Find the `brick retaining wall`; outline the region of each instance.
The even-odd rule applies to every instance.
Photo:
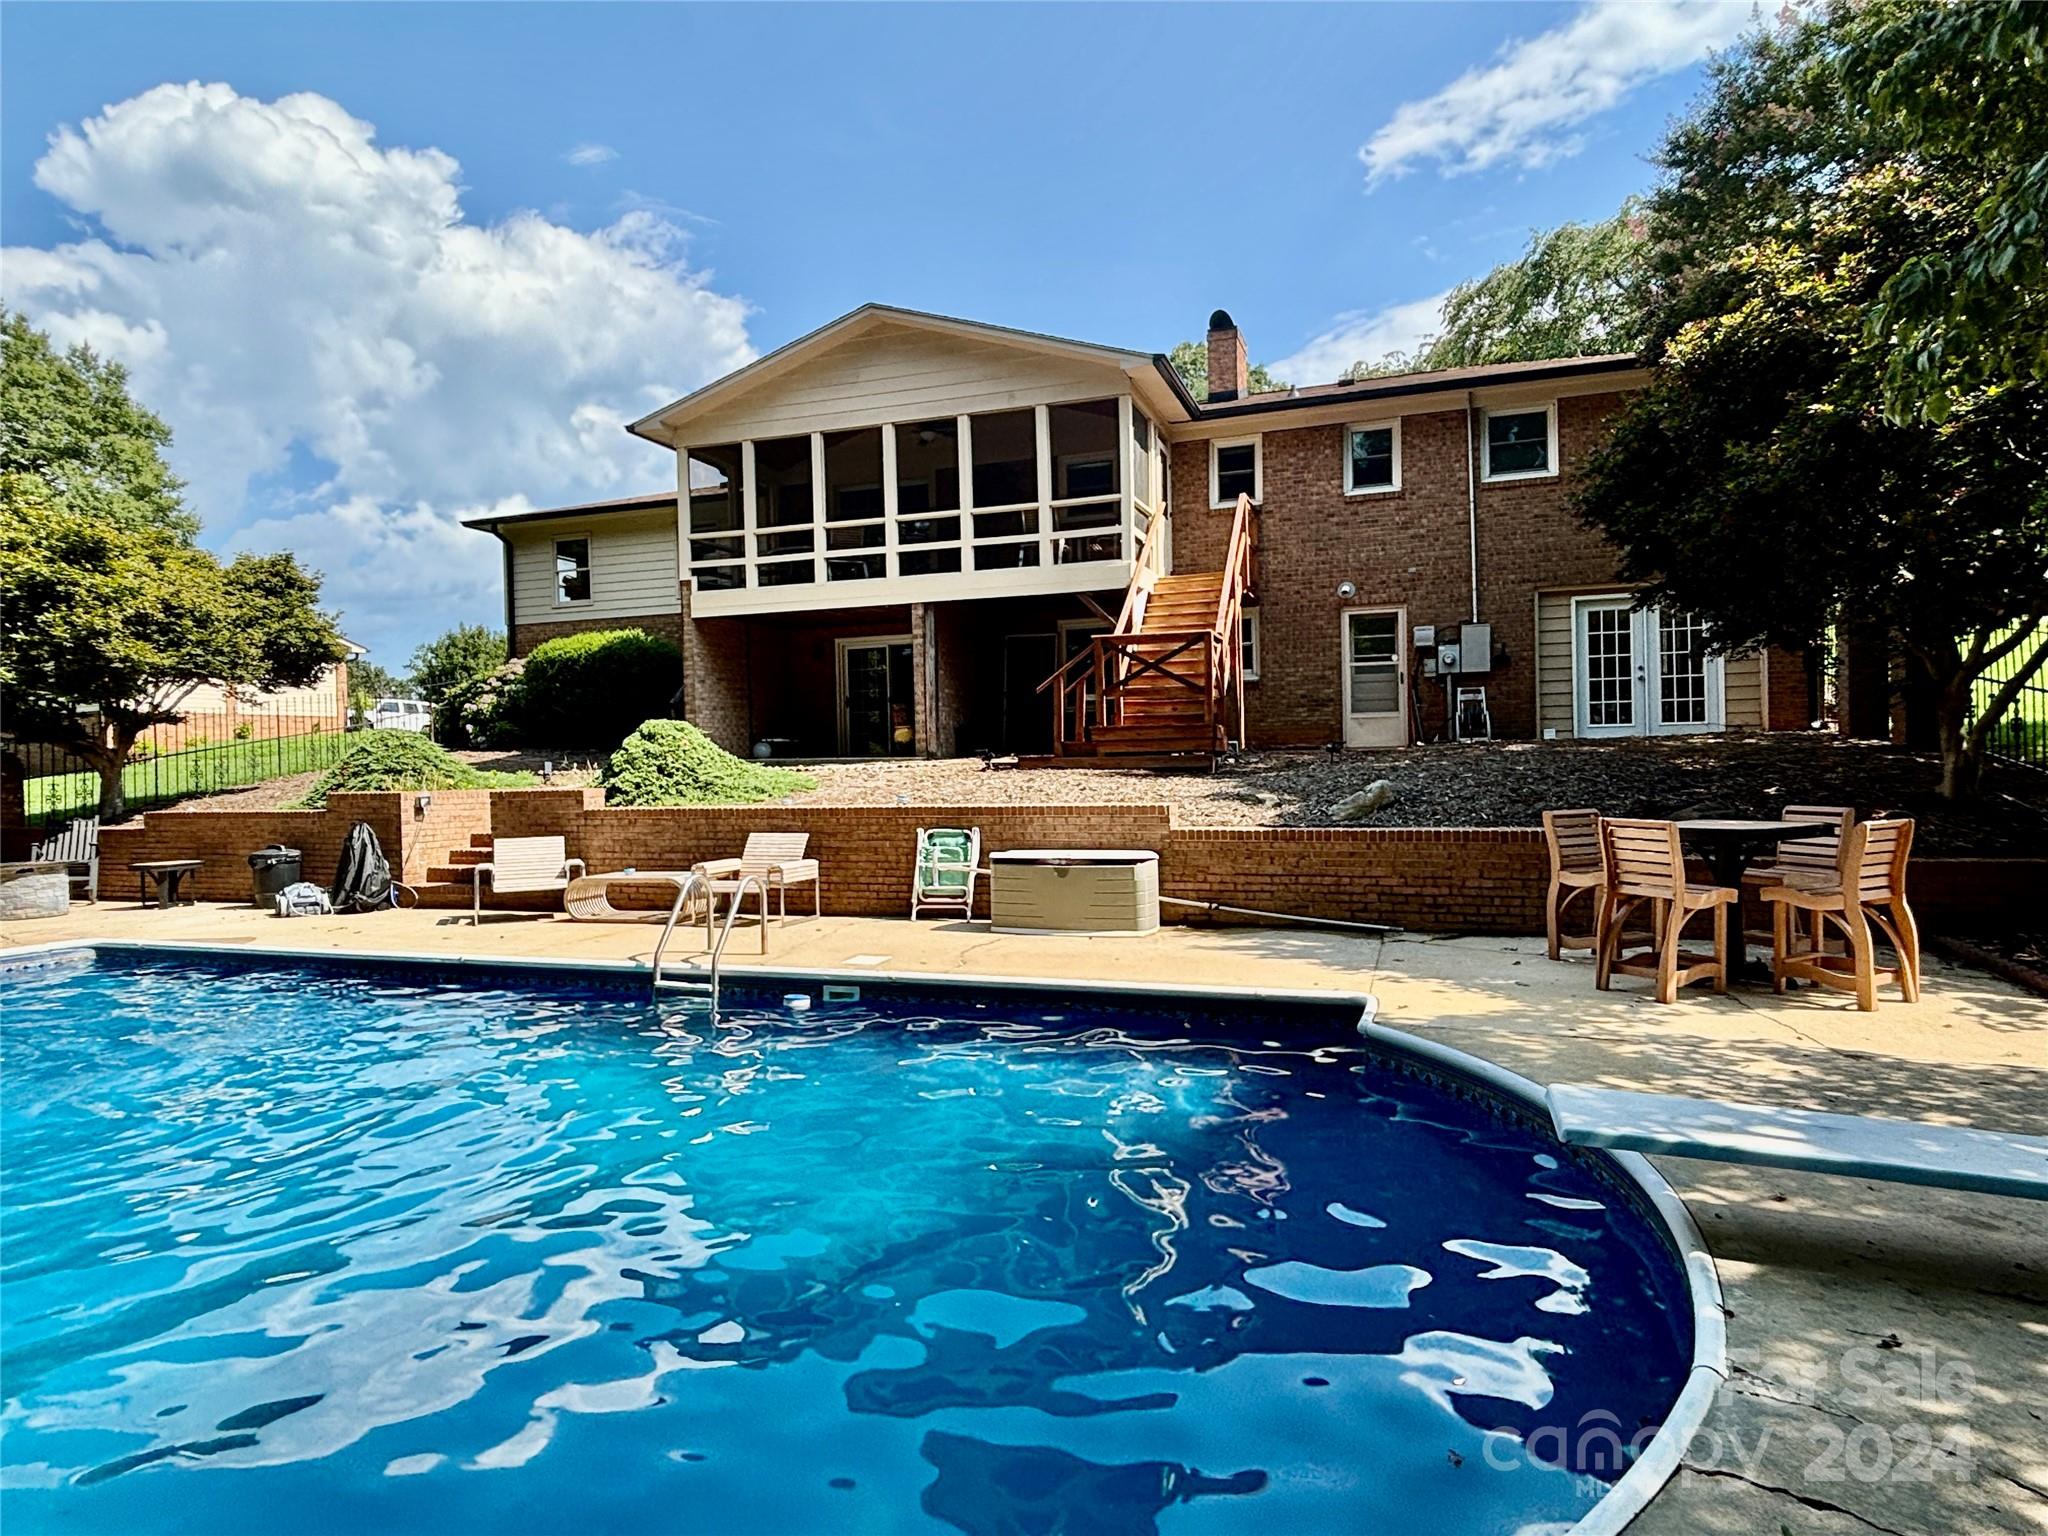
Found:
[[[306,877],[327,884],[349,823],[370,821],[401,877],[414,884],[479,832],[501,837],[556,835],[593,870],[677,868],[738,853],[750,831],[805,831],[824,870],[822,898],[828,914],[905,916],[916,830],[921,825],[979,825],[986,850],[1037,847],[1143,848],[1159,852],[1165,896],[1316,917],[1391,924],[1419,932],[1538,933],[1548,867],[1539,830],[1531,828],[1199,828],[1174,826],[1167,806],[797,807],[605,808],[600,789],[437,791],[423,813],[410,793],[336,795],[330,811],[162,811],[102,832],[103,888],[117,897],[127,890],[127,862],[145,858],[202,857],[196,892],[203,899],[247,900],[246,853],[274,841],[303,849]],[[1928,859],[1913,861],[1912,895],[1924,926],[1966,931],[2002,920],[2048,883],[2048,859]],[[1190,909],[1168,907],[1167,920],[1190,920]]]

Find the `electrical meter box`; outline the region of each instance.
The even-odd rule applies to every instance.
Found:
[[[1469,674],[1490,672],[1492,646],[1491,625],[1483,623],[1466,623],[1460,626],[1457,664],[1447,669]]]
[[[1447,642],[1438,645],[1436,653],[1436,669],[1439,674],[1455,674],[1461,670],[1461,653],[1460,644],[1453,642]]]

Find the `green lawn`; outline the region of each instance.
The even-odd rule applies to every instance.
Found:
[[[177,800],[260,783],[271,779],[330,767],[355,738],[348,732],[330,731],[235,742],[130,761],[123,772],[124,795],[131,811],[156,808]],[[33,825],[94,813],[99,800],[99,777],[90,773],[67,773],[28,778],[25,785],[27,815]]]
[[[1991,752],[2048,767],[2048,668],[2036,674],[1993,729],[1987,744]],[[2032,653],[2032,647],[2021,647],[1973,684],[1974,707],[1982,712],[2004,679],[2009,678]],[[2044,625],[2037,639],[2048,638],[2048,625]]]

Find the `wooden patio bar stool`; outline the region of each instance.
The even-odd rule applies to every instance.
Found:
[[[1917,924],[1906,900],[1906,877],[1914,824],[1910,819],[1869,821],[1852,826],[1842,840],[1836,868],[1823,874],[1795,873],[1761,893],[1773,912],[1773,989],[1782,994],[1790,980],[1804,980],[1854,994],[1860,1010],[1874,1010],[1879,981],[1897,983],[1905,1002],[1919,1000],[1920,954]],[[1891,944],[1897,958],[1891,968],[1876,965],[1873,922]],[[1847,953],[1828,953],[1822,937],[1830,926],[1840,931]],[[1810,940],[1798,937],[1791,921],[1798,912],[1809,913],[1813,926]]]
[[[1675,1002],[1680,988],[1700,979],[1711,980],[1714,992],[1725,993],[1729,972],[1729,910],[1739,899],[1735,888],[1688,883],[1677,825],[1670,821],[1606,818],[1600,823],[1609,879],[1603,891],[1596,986],[1605,991],[1616,973],[1654,978],[1659,1003]],[[1712,913],[1713,955],[1686,954],[1681,947],[1682,932],[1689,920],[1703,911]],[[1650,948],[1623,955],[1624,924],[1648,903],[1651,916]]]
[[[1601,936],[1600,921],[1604,906],[1603,892],[1607,882],[1607,867],[1602,843],[1600,813],[1587,808],[1543,811],[1542,822],[1549,859],[1549,881],[1545,904],[1545,924],[1548,958],[1558,961],[1562,949],[1599,951]],[[1565,908],[1585,893],[1592,923],[1588,933],[1572,934],[1563,931]]]

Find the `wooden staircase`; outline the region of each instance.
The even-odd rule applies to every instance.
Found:
[[[1216,755],[1243,736],[1242,650],[1239,641],[1242,607],[1251,589],[1256,547],[1256,513],[1248,497],[1238,498],[1222,570],[1164,574],[1157,519],[1141,534],[1138,563],[1117,622],[1040,686],[1057,690],[1057,731],[1053,766],[1180,766],[1202,761],[1213,767]]]

